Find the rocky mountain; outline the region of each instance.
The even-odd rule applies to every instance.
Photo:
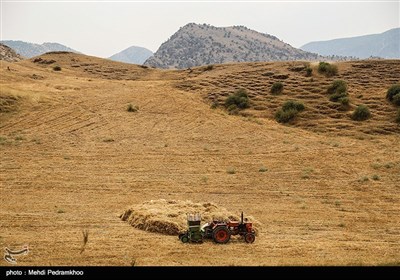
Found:
[[[233,62],[270,61],[293,60],[315,60],[320,59],[318,55],[297,49],[271,35],[261,33],[247,28],[243,26],[221,27],[216,27],[205,24],[200,25],[194,23],[190,23],[182,27],[165,42],[160,47],[155,54],[146,61],[145,65],[162,68],[185,68],[209,64]]]
[[[301,47],[303,50],[317,53],[321,55],[329,55],[352,56],[360,58],[378,57],[385,58],[400,58],[400,28],[395,28],[382,33],[355,37],[337,39],[326,41],[311,42]]]
[[[43,54],[47,52],[56,51],[65,51],[79,53],[79,52],[59,43],[51,43],[47,42],[42,44],[38,44],[21,41],[6,40],[2,41],[1,42],[1,43],[13,49],[17,53],[27,58],[29,58]]]
[[[112,55],[109,59],[116,61],[134,64],[143,64],[149,57],[153,56],[153,52],[145,48],[136,46],[132,46],[116,54]]]
[[[0,60],[2,60],[10,62],[15,62],[19,61],[23,58],[14,51],[14,50],[7,46],[1,43],[0,44]]]

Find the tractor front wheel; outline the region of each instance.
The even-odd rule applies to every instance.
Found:
[[[187,234],[184,234],[180,235],[180,240],[184,243],[188,243],[189,242],[189,238]]]
[[[231,234],[228,228],[221,226],[219,226],[213,230],[213,238],[214,242],[221,244],[225,244],[226,243],[230,240]]]
[[[255,234],[251,233],[246,233],[244,237],[244,238],[247,244],[248,243],[253,243],[255,240]]]

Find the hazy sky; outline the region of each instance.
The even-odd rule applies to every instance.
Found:
[[[354,1],[350,3],[341,2],[303,1],[236,2],[230,1],[194,1],[190,2],[174,1],[156,1],[150,2],[119,1],[118,3],[110,1],[31,1],[1,0],[1,40],[21,40],[35,43],[56,42],[63,44],[83,53],[103,57],[108,57],[132,45],[142,46],[154,51],[175,32],[182,26],[190,22],[210,24],[216,26],[244,25],[259,32],[271,34],[295,47],[299,47],[308,42],[377,33],[400,26],[400,10],[398,1],[382,1],[368,2]]]

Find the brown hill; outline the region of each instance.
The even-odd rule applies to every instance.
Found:
[[[3,62],[0,71],[0,100],[14,100],[13,104],[0,103],[0,120],[0,174],[1,220],[0,247],[18,249],[27,244],[30,253],[17,257],[18,265],[172,265],[398,265],[400,248],[399,229],[400,136],[392,125],[395,108],[383,98],[386,87],[399,77],[392,75],[399,66],[399,61],[370,61],[338,63],[339,75],[348,82],[351,104],[370,101],[372,119],[352,124],[347,115],[330,108],[325,115],[316,113],[318,106],[325,110],[327,97],[322,92],[331,80],[315,73],[306,79],[291,68],[298,63],[254,63],[217,65],[212,69],[201,67],[185,71],[158,70],[70,53],[52,53],[16,63]],[[250,245],[237,238],[225,245],[218,246],[209,241],[201,245],[181,244],[177,237],[153,233],[133,227],[119,218],[126,209],[160,199],[217,205],[236,215],[243,211],[263,225],[254,243]],[[213,100],[220,104],[224,101],[223,94],[235,90],[238,86],[246,86],[250,93],[251,106],[237,115],[230,115],[221,107],[210,109],[211,90],[215,92]],[[303,99],[306,109],[293,124],[280,125],[270,115],[292,91],[296,98],[314,95]],[[285,88],[281,96],[263,95],[275,79],[283,79]],[[126,111],[129,103],[139,109],[135,112]],[[165,211],[158,206],[150,209],[155,214]],[[257,75],[273,71],[273,76]],[[290,75],[286,80],[275,75]],[[314,86],[321,92],[311,93]],[[89,238],[85,244],[82,232]],[[263,110],[255,110],[256,106],[263,106]]]
[[[155,54],[146,61],[145,65],[161,68],[185,68],[210,64],[215,64],[231,62],[274,61],[289,60],[310,60],[314,61],[323,58],[318,55],[295,48],[271,35],[260,33],[242,26],[222,27],[216,27],[205,24],[201,24],[190,23],[182,27],[165,42],[160,47]]]
[[[23,58],[14,51],[14,50],[7,46],[1,43],[0,44],[0,60],[11,62],[16,62],[22,60]]]
[[[176,83],[177,88],[200,94],[210,103],[222,107],[227,97],[239,89],[244,89],[248,92],[250,100],[250,108],[242,111],[241,115],[248,117],[265,118],[274,120],[274,114],[287,100],[297,100],[303,102],[306,108],[290,125],[316,132],[328,132],[333,135],[356,135],[360,133],[373,134],[383,134],[400,133],[400,126],[395,122],[397,110],[391,103],[386,100],[386,92],[390,86],[400,82],[400,60],[370,60],[366,61],[352,61],[338,63],[338,75],[327,77],[317,73],[318,63],[295,62],[253,63],[221,65],[216,65],[211,71],[201,68],[191,71],[185,80]],[[330,101],[327,90],[334,80],[344,80],[348,85],[348,91],[350,103],[347,107],[337,102]],[[351,115],[356,107],[362,104],[367,105],[371,111],[372,117],[364,122],[355,121],[351,119]],[[283,83],[284,89],[280,95],[271,93],[272,85],[278,82]],[[308,78],[306,74],[306,68],[313,68],[313,74]]]

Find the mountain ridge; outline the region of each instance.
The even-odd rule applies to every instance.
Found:
[[[22,57],[18,54],[11,48],[1,43],[0,44],[0,60],[6,61],[9,62],[17,62],[23,59],[23,57]]]
[[[252,30],[244,26],[217,27],[206,24],[189,23],[182,27],[165,42],[161,45],[154,55],[147,60],[144,64],[150,66],[162,68],[186,68],[210,64],[216,64],[232,62],[280,61],[284,60],[315,60],[324,59],[320,55],[308,52],[295,48],[272,35]]]
[[[116,61],[134,64],[143,64],[147,59],[153,55],[153,52],[149,50],[146,48],[138,46],[131,46],[113,55],[108,58],[109,59]]]
[[[18,54],[24,57],[29,58],[37,56],[48,52],[57,51],[66,51],[70,52],[81,53],[73,49],[59,43],[51,42],[45,42],[41,44],[32,43],[19,40],[2,40],[1,43],[11,48]]]
[[[321,55],[332,55],[351,56],[359,58],[378,57],[387,59],[400,58],[400,27],[398,28],[394,28],[381,33],[364,35],[344,38],[340,38],[323,41],[313,41],[302,46],[299,48],[308,51],[315,52]]]

